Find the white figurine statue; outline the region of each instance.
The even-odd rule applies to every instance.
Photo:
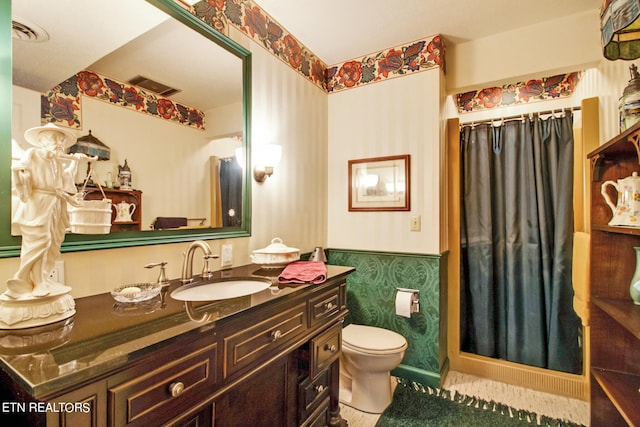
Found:
[[[73,299],[69,294],[70,287],[52,281],[48,277],[60,255],[60,246],[64,239],[66,230],[70,225],[66,202],[76,204],[72,195],[77,193],[74,181],[78,160],[86,156],[82,154],[67,155],[63,152],[77,140],[73,133],[52,124],[26,130],[25,138],[33,147],[26,151],[18,164],[12,167],[12,180],[18,193],[20,200],[13,214],[13,224],[22,236],[20,267],[13,277],[7,281],[7,289],[0,297],[0,320],[8,324],[45,316],[47,311],[66,311],[73,310],[75,306]],[[27,303],[34,300],[41,300],[31,307]]]

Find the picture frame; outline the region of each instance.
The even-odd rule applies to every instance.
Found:
[[[410,154],[352,160],[348,160],[349,200],[348,211],[410,211]]]

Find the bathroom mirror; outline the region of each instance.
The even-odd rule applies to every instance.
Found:
[[[231,222],[215,223],[212,216],[214,192],[212,163],[217,159],[230,159],[233,155],[233,145],[242,146],[246,154],[243,159],[250,159],[250,95],[251,61],[250,52],[190,13],[186,2],[181,5],[171,0],[149,0],[145,2],[111,1],[106,12],[104,2],[91,0],[80,11],[72,0],[13,0],[18,18],[37,31],[41,27],[51,38],[58,37],[62,25],[75,30],[80,43],[68,42],[56,56],[43,56],[25,65],[18,48],[18,44],[33,43],[47,50],[46,42],[13,41],[15,60],[23,68],[13,76],[14,90],[11,79],[2,78],[3,93],[14,93],[14,101],[7,97],[1,100],[0,153],[0,257],[17,256],[20,252],[20,237],[11,235],[11,177],[10,170],[12,153],[24,148],[23,129],[40,125],[33,122],[33,102],[23,102],[23,88],[32,97],[48,91],[80,71],[89,70],[115,81],[125,83],[139,74],[179,90],[173,95],[159,96],[204,113],[205,129],[167,121],[143,112],[118,107],[107,102],[83,98],[81,124],[70,123],[79,137],[90,132],[111,148],[111,160],[93,163],[99,181],[105,186],[108,175],[115,181],[120,166],[127,160],[132,172],[132,187],[142,191],[140,231],[128,229],[104,235],[68,234],[62,246],[62,252],[189,241],[199,239],[228,238],[250,235],[250,191],[249,168],[242,169],[240,180],[241,213]],[[157,230],[151,228],[154,217],[185,217],[196,220],[185,228]],[[11,35],[8,30],[9,7],[3,4],[0,41],[4,52],[11,51]],[[2,76],[11,76],[11,65],[3,57],[0,64]],[[133,55],[119,61],[112,59],[123,50]],[[45,23],[37,22],[38,16],[57,16]],[[85,175],[86,163],[80,162],[78,175]],[[94,44],[86,42],[95,38],[91,31],[99,34]],[[109,23],[109,15],[117,20]],[[28,16],[35,9],[39,13]]]

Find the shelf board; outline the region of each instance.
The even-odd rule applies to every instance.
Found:
[[[593,376],[609,398],[612,403],[629,425],[634,426],[640,425],[640,411],[638,411],[638,403],[640,399],[640,376],[636,375],[597,368],[592,368],[591,372]]]
[[[621,133],[606,143],[600,146],[586,156],[590,159],[598,157],[600,155],[605,155],[619,157],[638,156],[636,141],[640,132],[640,122],[635,124],[629,129]]]
[[[602,310],[606,313],[638,339],[640,339],[640,305],[636,305],[630,300],[624,300],[592,296],[592,303]]]
[[[605,225],[592,224],[591,227],[592,230],[600,231],[617,234],[624,234],[629,235],[640,236],[640,227],[613,226]]]
[[[591,171],[592,181],[601,181],[603,172],[607,168],[606,163],[623,161],[621,159],[634,159],[633,161],[636,165],[640,163],[640,121],[632,127],[598,148],[587,155],[591,165]]]

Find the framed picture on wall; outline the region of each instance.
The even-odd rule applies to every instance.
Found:
[[[410,211],[410,154],[402,155],[383,157],[352,160],[348,160],[349,198],[349,211]]]

